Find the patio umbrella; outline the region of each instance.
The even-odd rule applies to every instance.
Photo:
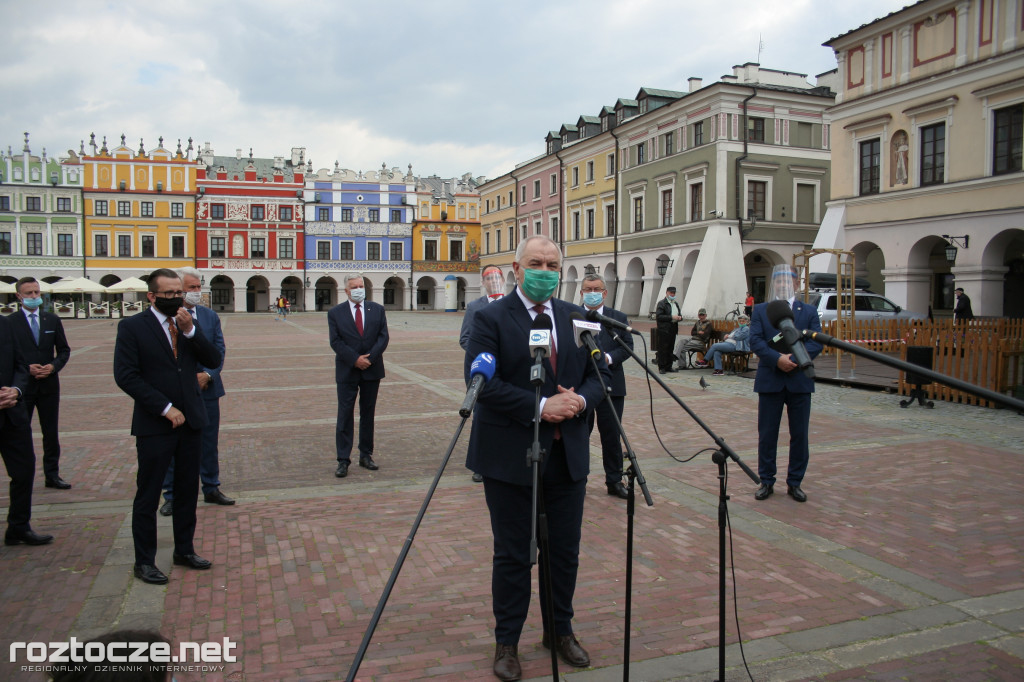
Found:
[[[72,280],[62,280],[52,284],[50,288],[52,293],[81,293],[82,303],[84,307],[84,293],[104,293],[108,290],[103,286],[85,277],[80,277]]]
[[[126,279],[106,287],[106,291],[110,293],[141,292],[148,291],[148,283],[136,277],[133,276]]]
[[[16,293],[16,289],[14,285],[0,280],[0,294],[12,294]]]

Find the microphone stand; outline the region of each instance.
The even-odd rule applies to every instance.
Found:
[[[531,517],[530,566],[536,565],[538,554],[538,534],[542,564],[539,568],[540,589],[544,591],[545,597],[542,618],[549,636],[552,671],[552,680],[558,681],[557,646],[554,624],[547,520],[542,498],[540,494],[540,464],[546,454],[540,444],[541,404],[541,390],[546,379],[542,351],[536,350],[535,355],[536,362],[532,369],[530,379],[535,388],[535,397],[534,438],[530,449],[527,454],[527,465],[531,467],[532,492]]]
[[[1024,415],[1024,401],[1005,395],[935,371],[925,367],[917,365],[874,351],[862,348],[855,344],[840,340],[822,332],[816,332],[805,329],[802,333],[804,339],[811,340],[843,350],[881,363],[909,373],[914,373],[950,387],[973,394],[997,404],[1014,409]]]
[[[725,571],[726,524],[728,511],[727,506],[728,496],[726,488],[726,467],[728,459],[732,459],[748,476],[756,484],[760,484],[760,479],[740,458],[734,451],[679,398],[658,375],[651,371],[649,367],[617,334],[613,334],[613,339],[631,355],[650,377],[654,379],[675,401],[715,442],[718,448],[711,457],[718,467],[720,484],[719,489],[718,523],[719,533],[719,671],[718,682],[725,682],[726,598]]]
[[[635,492],[634,481],[639,482],[647,505],[653,506],[653,501],[639,466],[638,461],[616,410],[612,405],[610,411],[623,442],[629,461],[629,467],[625,472],[628,477],[627,498],[627,534],[626,553],[625,606],[624,627],[625,635],[623,657],[623,680],[629,682],[632,592],[634,523],[635,509]],[[606,400],[610,400],[611,389],[604,382],[594,354],[587,353],[599,380]],[[611,333],[614,338],[625,346],[613,329]]]
[[[361,643],[346,678],[346,682],[353,682],[363,659],[391,592],[396,582],[415,536],[442,475],[469,416],[467,413],[459,424],[450,442],[435,476],[396,561],[380,599],[368,625]]]

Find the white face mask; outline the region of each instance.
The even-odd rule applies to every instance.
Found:
[[[184,294],[184,301],[186,305],[190,307],[194,307],[201,304],[202,300],[202,293],[198,291],[191,291]]]
[[[348,293],[349,299],[356,303],[361,303],[365,298],[365,288],[357,288],[355,289],[351,289]]]

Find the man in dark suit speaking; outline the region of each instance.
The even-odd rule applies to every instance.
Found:
[[[68,489],[72,486],[61,478],[59,469],[60,447],[58,430],[60,397],[60,385],[58,375],[70,358],[70,350],[60,318],[55,314],[43,311],[39,285],[36,279],[27,276],[16,283],[17,294],[23,309],[10,315],[16,337],[26,357],[30,376],[24,402],[30,421],[34,411],[38,411],[38,419],[43,441],[43,471],[46,488]]]
[[[814,380],[805,375],[794,361],[791,351],[779,344],[779,330],[768,320],[768,303],[754,306],[750,335],[750,348],[759,358],[753,391],[758,392],[758,473],[762,483],[753,496],[761,501],[772,495],[775,480],[778,439],[783,408],[787,409],[790,438],[787,480],[787,493],[798,502],[805,502],[808,498],[800,487],[809,462],[809,423]],[[789,265],[776,266],[772,279],[772,290],[767,298],[769,302],[785,301],[792,309],[794,326],[799,330],[821,331],[820,321],[815,308],[798,299],[796,274]],[[823,349],[819,342],[808,340],[803,343],[812,360]]]
[[[584,311],[573,304],[552,298],[558,284],[561,256],[557,243],[539,234],[520,241],[512,268],[518,285],[514,292],[476,312],[467,352],[473,358],[486,351],[496,358],[497,372],[484,386],[476,405],[466,467],[482,475],[494,541],[492,588],[496,648],[493,671],[500,680],[515,680],[521,677],[517,646],[530,604],[531,580],[530,558],[532,479],[527,457],[534,437],[535,389],[530,380],[534,359],[528,344],[534,319],[543,312],[552,322],[552,351],[545,361],[545,382],[542,386],[540,443],[546,454],[540,470],[540,503],[547,516],[549,531],[548,550],[550,566],[554,624],[545,621],[544,645],[554,646],[563,660],[578,668],[588,666],[590,659],[573,634],[572,619],[586,482],[589,471],[589,429],[586,416],[603,398],[600,380],[584,350],[575,346],[571,313]],[[598,363],[607,383],[610,378],[602,358]]]
[[[385,375],[382,355],[390,342],[384,307],[366,300],[364,279],[357,274],[346,275],[345,290],[348,300],[332,308],[328,313],[329,339],[336,356],[335,360],[338,408],[336,426],[336,453],[338,463],[335,476],[341,478],[347,477],[354,437],[354,408],[357,395],[359,399],[360,418],[358,446],[360,466],[369,470],[380,469],[373,459],[375,409],[380,381]]]
[[[11,320],[0,315],[0,453],[10,479],[10,498],[4,542],[6,546],[19,544],[40,545],[51,543],[53,535],[44,535],[33,532],[30,526],[31,506],[35,461],[29,420],[22,399],[30,380],[26,361],[19,344],[14,337]]]
[[[134,576],[147,583],[164,584],[169,579],[155,564],[157,537],[156,516],[164,474],[173,459],[175,497],[173,506],[174,564],[202,570],[210,567],[211,563],[196,554],[193,543],[195,527],[202,429],[207,423],[206,411],[197,379],[198,366],[219,367],[222,361],[221,353],[198,329],[185,307],[182,281],[172,269],[157,269],[149,276],[147,297],[152,306],[142,313],[122,320],[118,326],[114,354],[114,376],[116,384],[135,401],[131,431],[136,438],[138,463],[137,490],[133,506],[132,528],[135,554]]]

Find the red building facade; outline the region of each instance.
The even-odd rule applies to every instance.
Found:
[[[207,280],[211,296],[211,306],[218,311],[249,312],[266,311],[282,293],[290,300],[294,309],[301,310],[305,280],[303,196],[305,162],[305,148],[293,148],[290,157],[254,158],[251,151],[246,158],[239,149],[235,156],[216,156],[208,142],[198,156],[196,218],[196,265]]]

